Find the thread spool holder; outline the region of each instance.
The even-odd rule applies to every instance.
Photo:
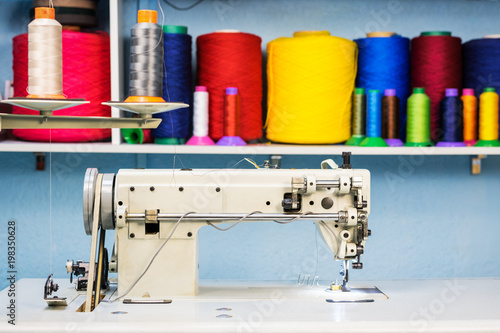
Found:
[[[0,129],[38,129],[97,128],[132,128],[155,129],[160,123],[162,119],[152,119],[151,114],[159,111],[151,111],[151,108],[145,108],[148,110],[140,113],[141,118],[122,118],[100,117],[64,116],[53,116],[54,111],[89,103],[83,99],[45,99],[21,98],[15,97],[0,102],[39,111],[39,115],[4,114],[0,112]],[[180,105],[169,109],[163,105],[162,111],[169,110],[187,106],[182,103],[175,103]],[[157,104],[173,104],[171,103],[154,103]],[[150,104],[148,103],[132,103],[135,104]]]
[[[101,103],[111,107],[115,107],[121,110],[136,113],[138,114],[140,118],[147,119],[152,118],[152,114],[164,112],[171,111],[181,108],[189,107],[189,105],[184,103],[178,102],[122,102],[110,101]]]

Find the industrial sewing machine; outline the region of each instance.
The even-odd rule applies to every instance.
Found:
[[[198,277],[198,230],[207,224],[215,227],[222,222],[244,222],[263,221],[289,223],[298,220],[314,220],[326,242],[337,260],[343,260],[345,265],[341,290],[348,293],[348,270],[350,260],[353,268],[363,268],[359,258],[363,253],[365,243],[370,233],[368,226],[368,216],[370,209],[370,174],[368,170],[352,169],[350,163],[350,153],[343,153],[344,163],[340,168],[331,160],[322,161],[321,169],[276,169],[268,164],[258,169],[226,169],[198,170],[194,169],[166,170],[143,169],[121,170],[116,174],[109,173],[99,174],[97,169],[88,169],[85,175],[83,205],[85,232],[92,237],[90,263],[98,261],[94,266],[81,262],[68,262],[68,272],[82,276],[78,279],[77,288],[87,291],[87,300],[93,299],[92,305],[88,304],[87,311],[91,311],[99,302],[99,298],[93,297],[106,288],[106,272],[118,273],[117,296],[126,298],[130,301],[157,301],[179,296],[197,295],[199,290]],[[116,230],[115,248],[108,267],[107,253],[104,248],[105,230]],[[48,285],[46,296],[55,290]],[[86,281],[96,281],[93,285]]]

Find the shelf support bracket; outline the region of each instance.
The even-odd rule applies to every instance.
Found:
[[[487,155],[482,154],[475,156],[471,157],[471,174],[474,175],[479,175],[481,172],[481,160],[487,157],[485,156]]]

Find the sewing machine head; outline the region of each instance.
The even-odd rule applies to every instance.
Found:
[[[191,169],[173,170],[149,170],[143,169],[121,170],[116,174],[99,174],[97,169],[88,169],[85,177],[84,196],[84,222],[86,232],[97,240],[96,227],[93,223],[98,217],[101,230],[116,229],[115,251],[109,266],[110,272],[118,272],[118,294],[133,298],[151,297],[158,298],[186,295],[196,295],[198,291],[198,230],[207,224],[215,227],[222,222],[244,222],[261,221],[287,223],[299,220],[314,220],[326,242],[337,260],[354,260],[352,268],[363,268],[360,260],[366,240],[369,235],[368,218],[370,207],[370,175],[368,170],[350,169],[348,154],[344,159],[344,164],[341,169],[331,160],[323,161],[321,169],[224,169],[202,170]]]

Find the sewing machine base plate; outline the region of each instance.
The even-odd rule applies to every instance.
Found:
[[[326,302],[338,293],[325,291],[325,286],[306,287],[283,283],[247,281],[201,281],[199,296],[173,297],[171,304],[124,304],[120,302],[108,303],[102,302],[93,313],[75,312],[84,301],[85,296],[76,292],[67,279],[57,279],[61,289],[56,293],[60,297],[68,297],[68,307],[49,307],[41,296],[44,279],[23,279],[17,282],[16,314],[16,328],[7,323],[7,316],[0,323],[0,332],[154,332],[273,332],[402,332],[450,332],[500,331],[500,278],[482,279],[426,280],[396,280],[360,282],[352,281],[350,287],[365,286],[377,286],[383,293],[365,293],[363,297],[369,296],[374,302]],[[0,304],[8,304],[7,288],[0,293]],[[116,287],[111,287],[104,299],[109,298]]]

